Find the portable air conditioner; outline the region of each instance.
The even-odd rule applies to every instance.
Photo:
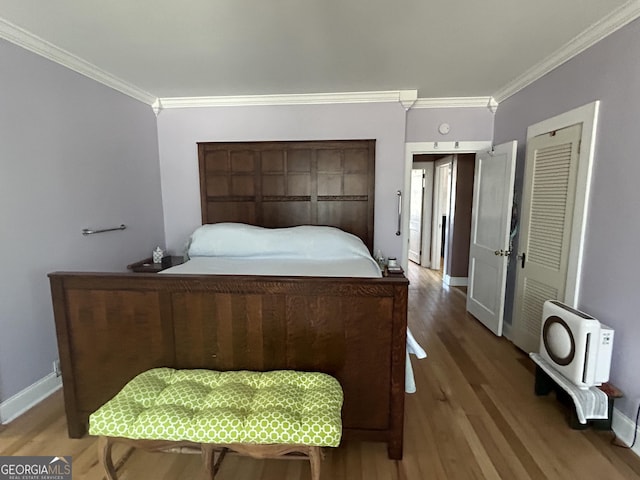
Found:
[[[602,324],[594,318],[557,301],[549,300],[543,304],[542,327],[540,346],[540,355],[560,373],[577,386],[584,389],[601,384],[608,381],[610,368],[614,333],[613,329]]]

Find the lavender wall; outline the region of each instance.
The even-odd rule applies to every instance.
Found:
[[[408,112],[407,123],[406,142],[449,141],[487,141],[493,138],[494,115],[487,107],[463,107],[459,108],[418,108],[412,109]],[[438,128],[441,123],[448,123],[452,129],[445,136],[439,133]]]
[[[495,121],[495,143],[501,143],[516,138],[519,142],[517,184],[521,195],[526,130],[527,126],[596,100],[601,101],[587,230],[579,308],[615,328],[614,355],[610,380],[626,394],[616,405],[627,417],[634,418],[640,395],[637,367],[640,363],[640,296],[638,292],[640,265],[638,250],[640,235],[640,192],[638,185],[640,169],[636,142],[640,123],[640,61],[635,46],[640,45],[640,20],[636,20],[500,104]]]
[[[401,240],[395,234],[397,222],[396,190],[404,188],[404,159],[405,111],[399,103],[370,104],[228,107],[162,110],[158,118],[158,130],[162,179],[163,201],[167,247],[174,252],[181,251],[189,235],[201,222],[198,163],[196,142],[208,141],[322,140],[327,139],[376,139],[375,249],[380,248],[386,255],[401,256]]]
[[[164,243],[157,144],[156,119],[150,107],[0,39],[0,220],[1,224],[0,247],[3,257],[0,269],[0,403],[52,372],[52,361],[58,357],[47,273],[56,270],[124,270],[128,263],[149,255],[154,245]],[[130,227],[126,230],[85,237],[81,235],[82,228],[116,226],[123,223]]]

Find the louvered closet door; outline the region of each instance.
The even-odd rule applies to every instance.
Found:
[[[578,151],[582,125],[578,124],[567,128],[535,137],[528,141],[525,164],[526,168],[524,182],[517,265],[517,281],[513,327],[513,342],[527,352],[538,352],[539,346],[543,302],[549,299],[564,300],[575,195],[578,164]]]

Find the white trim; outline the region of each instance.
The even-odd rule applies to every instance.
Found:
[[[1,403],[0,404],[0,424],[5,424],[10,422],[61,388],[62,384],[62,378],[55,375],[55,373],[51,373],[20,392]]]
[[[410,192],[411,172],[413,161],[413,156],[419,154],[437,154],[474,153],[492,148],[492,140],[484,141],[463,141],[433,142],[405,142],[405,173],[404,192]],[[400,259],[401,264],[406,271],[408,267],[408,250],[409,208],[408,202],[403,202],[402,212],[402,230],[401,228],[402,255]]]
[[[190,97],[170,97],[158,99],[161,109],[215,107],[226,106],[250,106],[283,105],[333,104],[346,103],[371,103],[400,102],[405,108],[417,99],[417,90],[398,90],[392,91],[350,92],[303,94],[275,95],[216,96]]]
[[[495,114],[498,108],[499,104],[499,103],[492,95],[489,99],[487,106],[487,107],[491,112]]]
[[[614,407],[612,418],[612,429],[618,438],[624,442],[627,446],[631,444],[634,436],[634,430],[636,430],[635,419],[630,419]],[[636,443],[632,450],[636,455],[640,456],[640,427],[638,427],[636,434],[637,438]]]
[[[468,286],[468,277],[452,277],[448,275],[444,275],[443,280],[444,284],[450,286],[454,287],[463,286]]]
[[[453,97],[431,98],[418,98],[412,108],[415,109],[443,108],[453,108],[476,107],[488,107],[496,101],[492,97],[486,96],[488,97]]]
[[[481,141],[451,141],[441,142],[437,141],[425,142],[405,142],[405,152],[411,151],[409,158],[412,163],[413,154],[443,154],[466,153],[473,153],[491,148],[492,144],[491,140]]]
[[[631,22],[640,16],[640,3],[636,0],[630,0],[599,21],[587,28],[548,57],[523,73],[494,93],[493,97],[500,103],[556,68],[579,54],[607,36]]]
[[[417,90],[401,90],[399,93],[399,101],[406,111],[412,108],[416,102],[418,98]]]
[[[581,145],[579,155],[571,238],[568,260],[564,302],[577,309],[579,301],[582,260],[584,248],[593,160],[595,155],[595,147],[599,102],[599,100],[530,126],[527,130],[527,142],[532,138],[554,130],[559,130],[577,124],[582,124]]]
[[[0,37],[23,48],[59,64],[146,104],[151,105],[156,100],[155,96],[103,70],[81,58],[35,35],[20,27],[0,18]]]
[[[162,109],[162,106],[159,98],[156,98],[154,102],[151,105],[153,111],[156,116],[157,117],[160,113]]]

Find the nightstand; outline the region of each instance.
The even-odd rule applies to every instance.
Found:
[[[167,256],[162,259],[162,263],[153,263],[151,256],[143,260],[127,265],[127,269],[137,273],[156,273],[171,267],[184,263],[184,258],[180,256]]]

